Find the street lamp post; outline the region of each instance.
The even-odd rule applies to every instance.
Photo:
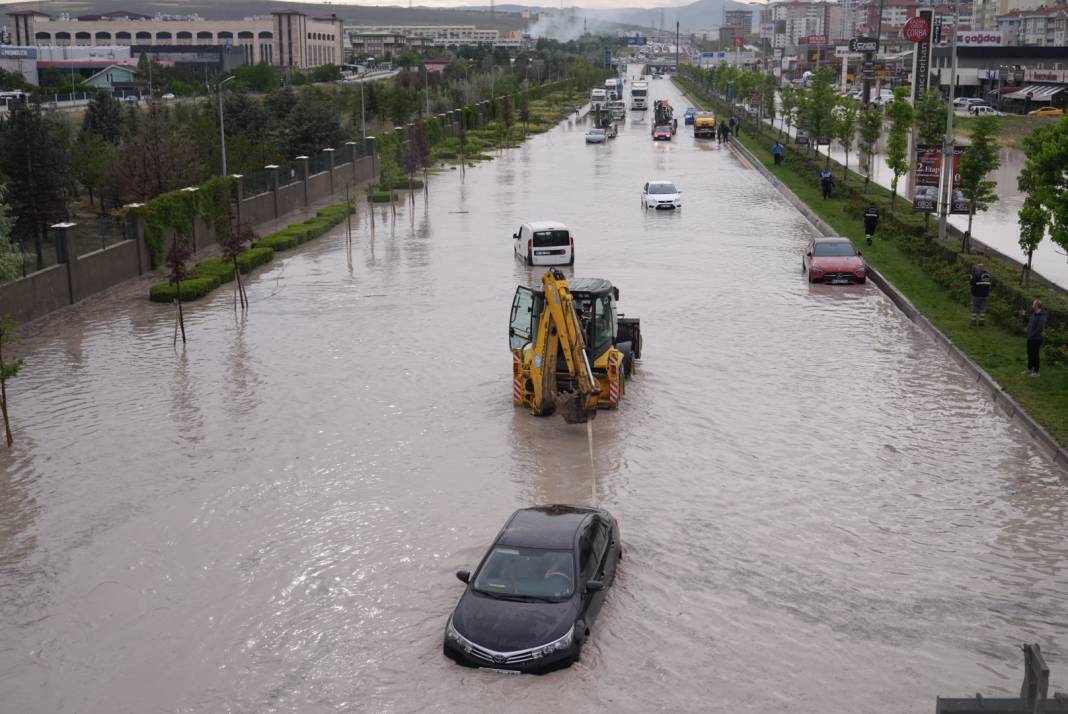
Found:
[[[231,76],[219,82],[218,87],[219,113],[220,128],[222,175],[223,177],[227,176],[227,162],[225,136],[225,130],[223,108],[223,101],[222,88],[225,83],[236,78],[236,76]]]
[[[960,19],[960,2],[956,0],[952,41],[951,46],[951,72],[949,80],[946,132],[943,144],[941,205],[939,215],[939,239],[946,239],[949,203],[952,197],[952,185],[954,162],[954,101],[956,78],[958,65],[957,50],[957,41]]]

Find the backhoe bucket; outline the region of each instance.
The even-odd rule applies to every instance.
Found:
[[[566,393],[557,395],[555,401],[557,409],[567,424],[581,424],[589,421],[596,417],[596,405],[592,409],[587,406],[589,401],[586,395],[575,393]]]

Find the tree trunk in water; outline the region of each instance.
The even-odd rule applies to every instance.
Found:
[[[970,252],[970,241],[972,221],[974,214],[974,205],[969,213],[968,222],[968,226],[962,239],[962,252],[966,254]]]
[[[0,380],[0,412],[2,412],[6,436],[6,443],[9,448],[13,445],[13,438],[10,426],[9,417],[7,408],[6,391],[6,386],[4,381]]]

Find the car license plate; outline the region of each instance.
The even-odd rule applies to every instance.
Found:
[[[522,672],[515,670],[508,670],[495,668],[485,667],[480,667],[480,669],[485,671],[492,672],[497,674],[510,675],[520,675]]]
[[[542,250],[538,251],[534,251],[534,254],[540,256],[549,255],[553,254],[554,251],[548,250]]]
[[[836,278],[831,281],[832,284],[849,284],[849,280],[845,278]]]

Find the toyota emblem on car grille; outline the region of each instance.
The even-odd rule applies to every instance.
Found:
[[[506,661],[506,657],[500,655],[496,655],[493,657],[493,661],[497,664],[502,664]]]

